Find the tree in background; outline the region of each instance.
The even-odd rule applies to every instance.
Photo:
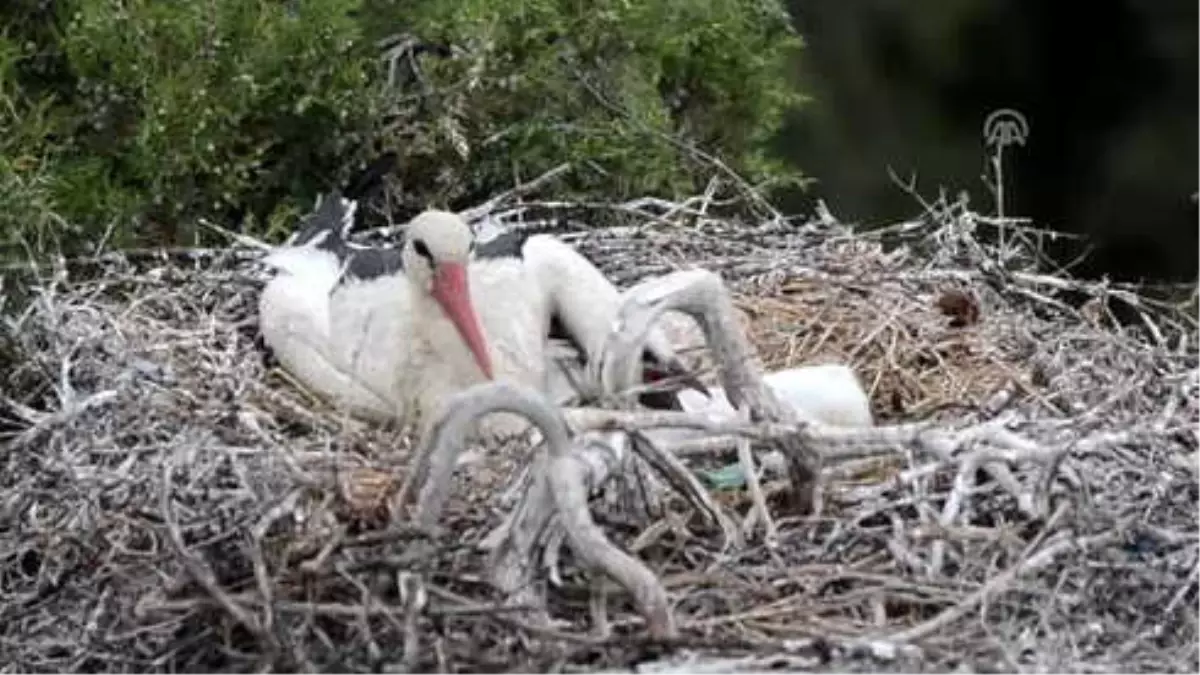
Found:
[[[717,155],[754,182],[797,181],[798,173],[770,157],[767,148],[785,113],[801,100],[786,76],[799,43],[778,0],[459,0],[215,0],[169,3],[146,0],[9,0],[0,14],[0,200],[0,245],[78,253],[89,240],[115,245],[193,243],[201,234],[195,222],[203,216],[260,232],[282,225],[371,156],[389,149],[399,153],[400,217],[427,206],[459,207],[570,160],[581,167],[562,188],[573,196],[616,199],[645,194],[669,196],[701,188],[709,176],[689,160],[692,146]]]

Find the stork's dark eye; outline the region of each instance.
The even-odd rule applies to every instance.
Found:
[[[419,240],[414,240],[413,245],[414,251],[419,255],[432,262],[432,254],[424,242],[418,239]]]

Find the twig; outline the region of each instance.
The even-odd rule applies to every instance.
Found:
[[[520,197],[535,191],[569,171],[573,166],[569,163],[562,163],[545,172],[531,180],[520,184],[491,198],[484,203],[466,210],[459,214],[466,222],[472,223],[485,217],[496,209],[501,204],[512,199]]]
[[[764,543],[769,547],[775,547],[778,543],[778,530],[770,513],[750,450],[750,443],[744,439],[737,442],[738,459],[745,477],[754,508],[758,513],[763,525],[765,533]]]
[[[252,634],[263,648],[266,655],[278,654],[281,648],[274,637],[266,631],[256,618],[235,602],[220,585],[212,571],[206,562],[188,550],[171,507],[171,493],[173,465],[169,458],[163,458],[162,485],[160,492],[160,511],[176,554],[189,573],[209,594],[217,604]]]
[[[895,642],[913,642],[918,641],[945,627],[964,616],[989,596],[1002,592],[1021,575],[1041,568],[1053,562],[1057,556],[1072,550],[1082,553],[1093,548],[1109,545],[1121,540],[1125,534],[1118,532],[1110,532],[1103,534],[1080,538],[1065,536],[1055,543],[1048,545],[1036,554],[1014,565],[1000,574],[993,577],[982,587],[954,606],[931,619],[908,629],[890,634],[886,639]]]

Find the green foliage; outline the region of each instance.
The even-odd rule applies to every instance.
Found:
[[[71,235],[68,226],[55,215],[54,179],[46,170],[43,139],[53,130],[50,100],[29,100],[21,95],[16,66],[22,47],[12,39],[0,35],[0,205],[0,233],[7,236],[0,236],[0,260],[23,253],[25,248],[35,253],[56,248],[63,237]]]
[[[0,246],[22,240],[37,250],[86,241],[65,225],[72,222],[93,239],[111,232],[110,244],[186,244],[198,234],[194,224],[200,216],[223,220],[249,213],[257,229],[310,205],[315,195],[342,180],[354,165],[387,148],[399,151],[402,207],[461,206],[569,160],[584,167],[564,189],[577,196],[617,199],[636,194],[671,194],[699,189],[707,179],[689,159],[696,147],[715,154],[754,181],[797,177],[765,153],[785,111],[799,100],[785,76],[798,43],[777,0],[459,0],[208,0],[199,3],[146,0],[12,0],[0,11],[0,197],[8,206],[0,217]],[[451,55],[423,55],[397,48],[392,59],[381,58],[380,41],[398,36],[451,49]]]
[[[618,199],[638,194],[674,194],[699,190],[707,179],[688,163],[692,147],[715,153],[752,179],[783,178],[789,173],[766,155],[767,143],[780,126],[783,113],[800,99],[785,77],[800,40],[791,33],[788,17],[774,0],[596,0],[535,0],[500,2],[489,0],[397,2],[367,0],[368,12],[385,18],[371,38],[378,38],[408,17],[407,32],[463,47],[461,57],[429,63],[422,73],[439,96],[421,100],[429,114],[407,115],[413,135],[443,139],[429,146],[400,146],[414,165],[437,166],[437,177],[428,188],[447,203],[479,198],[514,181],[514,170],[525,179],[566,160],[598,169],[576,174],[572,192]]]

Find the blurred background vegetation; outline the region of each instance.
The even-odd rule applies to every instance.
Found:
[[[200,217],[257,231],[291,227],[289,218],[381,151],[398,152],[402,218],[430,205],[455,208],[470,204],[567,161],[587,165],[562,187],[565,195],[623,199],[634,195],[694,193],[704,188],[675,138],[715,151],[756,180],[796,181],[798,174],[767,153],[786,109],[800,98],[786,77],[799,44],[783,7],[771,0],[403,0],[198,0],[184,3],[149,0],[9,0],[0,9],[0,198],[7,206],[0,215],[8,246],[74,252],[101,235],[109,246],[191,243],[204,233],[194,225]]]
[[[398,152],[398,220],[430,205],[461,209],[568,160],[581,167],[553,188],[558,196],[616,200],[650,194],[670,197],[703,191],[710,168],[693,162],[692,147],[717,155],[792,212],[803,214],[821,197],[839,217],[871,226],[913,216],[920,208],[887,175],[916,173],[922,193],[966,190],[980,212],[993,209],[981,176],[987,156],[982,122],[994,108],[1016,108],[1032,125],[1027,144],[1007,152],[1008,214],[1031,217],[1036,225],[1091,235],[1096,249],[1079,274],[1194,280],[1196,276],[1197,6],[1193,0],[1098,0],[1085,7],[1029,0],[572,0],[5,0],[0,15],[0,260],[57,252],[77,256],[104,247],[220,243],[195,223],[201,218],[279,239],[315,197],[385,150]],[[1056,253],[1065,259],[1079,253],[1064,243]]]
[[[1085,277],[1107,276],[1126,280],[1197,281],[1199,120],[1197,102],[1200,6],[1195,0],[1096,0],[1083,4],[1037,0],[786,0],[806,44],[795,75],[814,101],[790,119],[778,146],[781,153],[798,159],[816,182],[806,194],[791,195],[789,209],[804,209],[814,196],[824,197],[838,216],[871,225],[912,216],[915,204],[886,175],[889,164],[904,179],[915,173],[922,193],[967,191],[976,210],[990,213],[993,199],[980,178],[987,155],[982,128],[990,111],[1007,107],[1023,113],[1031,130],[1024,146],[1011,146],[1005,153],[1007,214],[1031,218],[1037,226],[1087,235],[1092,251],[1072,272]],[[1049,248],[1056,257],[1067,262],[1086,252],[1083,245],[1060,239]]]

